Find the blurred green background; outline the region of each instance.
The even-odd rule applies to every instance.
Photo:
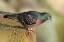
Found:
[[[22,12],[34,10],[40,12],[50,12],[48,13],[52,14],[52,21],[49,21],[49,20],[44,23],[41,25],[36,27],[36,31],[37,35],[36,33],[37,38],[37,42],[64,42],[64,0],[0,0],[0,11],[13,12],[18,12],[16,13],[21,12]]]

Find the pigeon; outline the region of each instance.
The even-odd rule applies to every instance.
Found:
[[[14,14],[16,13],[11,14],[13,13],[9,14],[10,13],[4,12],[1,13],[7,13],[7,14],[4,15],[4,18],[13,19],[14,20],[15,19],[22,24],[25,29],[28,30],[28,35],[32,35],[32,34],[34,31],[32,28],[40,25],[46,21],[47,20],[51,20],[52,19],[52,15],[50,13],[46,12],[42,12],[42,13],[35,11],[27,11],[29,12],[25,12]]]

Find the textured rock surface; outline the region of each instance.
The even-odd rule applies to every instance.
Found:
[[[36,42],[36,35],[30,36],[27,34],[27,30],[20,28],[22,29],[16,28],[8,27],[1,25],[0,26],[0,42]],[[0,23],[5,24],[7,24],[13,26],[21,26],[21,24],[20,23],[10,19],[5,19],[4,20],[3,15],[0,15]]]

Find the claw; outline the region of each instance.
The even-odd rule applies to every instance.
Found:
[[[35,31],[31,28],[28,28],[28,35],[31,35],[32,36],[34,32]]]

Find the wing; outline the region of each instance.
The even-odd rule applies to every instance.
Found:
[[[38,15],[34,13],[28,12],[23,12],[25,13],[20,14],[22,13],[18,14],[18,17],[17,17],[20,23],[22,23],[24,25],[31,25],[36,24],[37,18],[38,20]]]
[[[31,15],[27,15],[26,18],[23,19],[27,25],[32,25],[36,23],[36,21],[35,17]]]
[[[36,24],[37,18],[38,20],[38,16],[37,12],[30,12],[32,11],[25,13],[25,17],[27,18],[24,19],[27,24],[30,25]]]

